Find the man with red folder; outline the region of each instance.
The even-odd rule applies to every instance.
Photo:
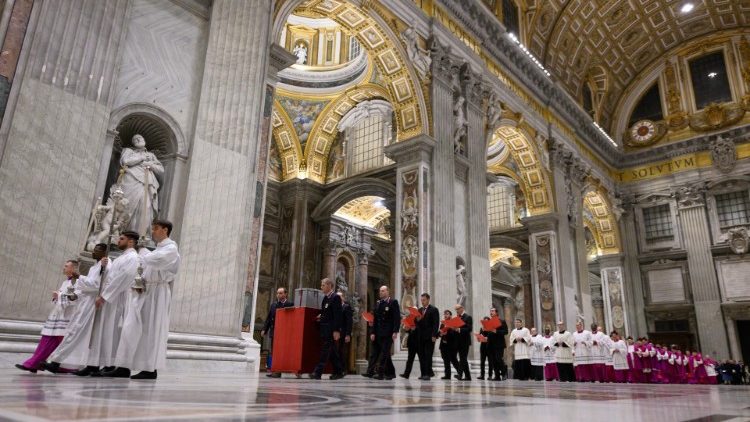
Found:
[[[390,380],[394,378],[391,374],[386,374],[386,368],[392,367],[391,354],[392,345],[398,335],[401,323],[400,306],[397,300],[391,298],[388,286],[381,286],[379,290],[380,299],[375,310],[373,332],[370,337],[370,341],[377,341],[379,345],[379,356],[377,360],[377,374],[372,378],[377,379],[386,379]]]
[[[427,293],[422,293],[420,300],[422,305],[419,309],[419,316],[416,317],[417,330],[419,343],[418,344],[418,353],[420,364],[421,380],[429,380],[434,374],[432,366],[432,361],[435,345],[439,335],[439,312],[437,308],[430,304],[431,296]]]
[[[458,342],[457,347],[459,358],[459,372],[455,377],[459,380],[471,381],[471,376],[468,361],[468,354],[471,343],[471,336],[473,321],[472,317],[466,313],[463,306],[459,304],[454,306],[458,316],[465,324],[459,328],[454,328],[458,333]]]

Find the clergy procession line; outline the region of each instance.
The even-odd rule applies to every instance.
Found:
[[[389,287],[382,286],[372,314],[365,311],[362,315],[367,324],[371,347],[367,370],[362,377],[391,380],[397,376],[391,357],[393,343],[402,327],[407,336],[406,342],[408,353],[404,372],[398,376],[409,379],[416,356],[420,359],[420,380],[429,380],[435,376],[432,366],[435,343],[439,343],[439,349],[444,365],[444,380],[451,380],[452,368],[456,371],[455,380],[472,380],[468,359],[468,353],[474,337],[480,346],[480,380],[503,380],[508,378],[509,372],[503,358],[506,347],[506,334],[513,353],[512,377],[518,380],[581,382],[703,384],[741,384],[746,368],[730,362],[720,365],[708,356],[703,356],[698,352],[682,351],[675,345],[663,347],[644,338],[623,340],[618,332],[604,333],[602,327],[592,324],[591,331],[585,330],[582,321],[577,322],[575,332],[568,331],[561,320],[555,333],[547,326],[543,336],[534,328],[525,328],[521,319],[514,320],[515,328],[509,333],[506,322],[500,318],[495,307],[481,322],[482,329],[472,337],[473,320],[460,303],[455,305],[456,317],[451,310],[445,310],[441,322],[438,309],[430,304],[431,298],[427,292],[420,296],[421,308],[410,308],[403,319],[398,301],[390,297]],[[321,379],[323,369],[330,362],[334,371],[329,379],[335,380],[345,377],[342,356],[351,338],[352,312],[341,292],[335,293],[333,282],[327,278],[320,281],[324,296],[319,322],[321,341],[320,360],[310,378]],[[276,309],[289,306],[286,289],[280,288],[277,293],[278,301],[271,306],[262,334],[273,338]],[[267,377],[280,378],[282,373],[274,372],[269,353]]]
[[[157,379],[157,370],[165,368],[169,321],[169,313],[173,283],[179,268],[180,260],[177,244],[169,238],[173,227],[171,222],[164,220],[154,220],[151,227],[151,238],[158,244],[153,251],[138,245],[139,233],[132,231],[123,231],[117,241],[117,247],[123,253],[110,262],[108,255],[108,245],[100,243],[93,248],[92,257],[96,261],[85,276],[78,274],[78,260],[68,260],[62,270],[66,278],[59,290],[52,292],[53,309],[43,326],[41,339],[32,357],[15,367],[33,373],[44,370],[54,373],[72,373],[79,376],[110,377],[138,379]]]

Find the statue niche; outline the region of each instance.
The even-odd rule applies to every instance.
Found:
[[[176,141],[174,135],[167,125],[153,116],[141,114],[133,114],[122,119],[115,130],[106,182],[103,187],[103,192],[93,210],[86,249],[90,250],[97,243],[105,242],[110,233],[117,235],[124,230],[133,230],[142,235],[150,235],[149,228],[153,219],[160,217],[166,218],[167,214],[176,156]],[[111,227],[114,209],[115,227]]]

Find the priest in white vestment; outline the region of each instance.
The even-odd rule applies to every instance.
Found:
[[[605,355],[605,347],[604,343],[608,340],[608,336],[602,332],[600,327],[595,323],[591,323],[592,344],[590,350],[590,370],[591,381],[598,382],[604,382],[607,380],[606,373],[606,365],[608,350]]]
[[[146,287],[144,292],[133,292],[129,301],[115,363],[117,370],[124,373],[124,370],[139,372],[131,379],[156,379],[158,369],[164,369],[166,365],[166,357],[169,328],[169,315],[172,287],[179,268],[180,257],[177,245],[170,237],[173,223],[163,220],[155,220],[152,225],[152,238],[157,244],[155,251],[143,253],[140,258],[144,270],[143,277]]]
[[[560,321],[558,323],[558,330],[554,333],[553,337],[556,349],[555,350],[555,357],[560,381],[565,382],[573,382],[575,379],[573,364],[573,355],[574,341],[572,333],[566,330],[564,322]]]
[[[66,277],[59,290],[52,292],[52,310],[48,316],[41,330],[41,337],[33,355],[22,364],[16,364],[15,367],[22,370],[35,373],[40,369],[45,369],[45,361],[61,343],[67,331],[68,324],[74,312],[77,302],[69,295],[69,291],[73,293],[78,276],[78,261],[74,260],[67,260],[63,267],[63,272]]]
[[[592,381],[591,370],[591,350],[593,342],[593,338],[591,332],[584,329],[583,322],[579,321],[576,325],[576,331],[573,333],[574,347],[573,353],[574,357],[573,363],[576,377],[576,380],[580,382],[587,382]]]
[[[523,380],[529,380],[531,369],[529,349],[531,341],[531,336],[530,332],[527,328],[523,327],[523,323],[521,319],[516,319],[515,324],[516,328],[511,332],[509,339],[514,348],[514,359],[513,363],[514,379]]]
[[[613,332],[611,338],[612,341],[610,349],[615,377],[614,381],[618,383],[627,383],[629,367],[627,358],[628,352],[628,345],[622,340],[617,332]]]
[[[542,381],[544,378],[544,369],[545,363],[544,348],[546,344],[546,341],[544,337],[538,334],[536,328],[532,327],[530,331],[531,337],[529,352],[530,356],[531,371],[530,378],[536,381]]]
[[[92,251],[92,257],[96,262],[89,270],[86,276],[81,275],[75,286],[78,304],[74,313],[68,325],[68,331],[60,345],[50,357],[51,362],[45,369],[51,372],[57,372],[61,365],[80,367],[85,366],[85,368],[75,372],[76,375],[83,376],[91,375],[99,370],[98,366],[88,365],[90,351],[89,346],[95,312],[95,302],[99,292],[100,282],[106,271],[107,244],[97,244]]]
[[[119,236],[117,247],[124,252],[109,264],[106,276],[102,284],[101,292],[95,301],[98,314],[94,319],[93,332],[90,342],[91,346],[86,366],[99,366],[103,367],[101,372],[90,374],[94,376],[109,376],[108,371],[114,369],[114,362],[120,338],[123,316],[132,285],[137,274],[138,262],[138,254],[135,249],[139,238],[138,233],[131,231],[125,231]]]

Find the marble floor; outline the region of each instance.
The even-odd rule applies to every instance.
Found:
[[[508,381],[504,382],[485,381],[461,382],[405,380],[379,381],[351,375],[340,381],[299,379],[289,376],[279,379],[249,377],[239,374],[212,376],[208,374],[163,373],[157,381],[137,381],[114,379],[79,378],[69,375],[29,374],[3,368],[0,372],[0,420],[21,421],[116,420],[120,421],[187,420],[214,421],[250,420],[311,420],[337,418],[348,421],[437,421],[521,420],[526,422],[563,420],[608,421],[750,421],[750,386],[631,385],[571,384]]]

